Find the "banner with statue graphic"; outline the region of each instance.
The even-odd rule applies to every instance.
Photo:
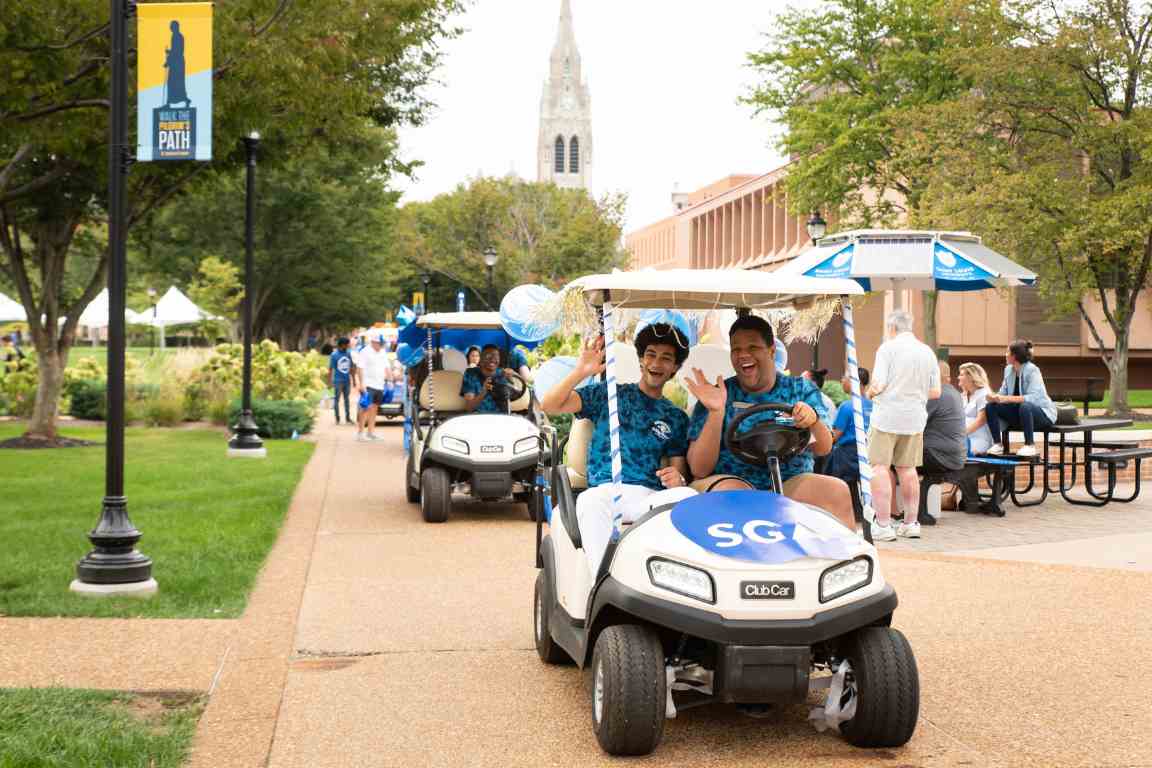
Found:
[[[212,118],[213,76],[212,3],[138,3],[136,7],[138,22],[137,48],[138,114],[137,161],[212,160]]]

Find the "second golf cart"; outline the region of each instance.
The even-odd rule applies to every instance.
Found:
[[[413,369],[412,438],[404,477],[408,501],[420,504],[425,522],[444,523],[450,515],[453,493],[468,495],[477,500],[525,502],[531,519],[536,519],[538,508],[533,490],[538,468],[541,415],[528,383],[517,372],[506,370],[492,386],[492,397],[503,413],[471,413],[460,393],[465,371],[445,368],[445,360],[452,357],[463,359],[461,352],[469,348],[495,345],[500,350],[502,365],[518,340],[504,332],[497,312],[459,312],[426,314],[402,332],[402,340],[425,347],[424,360]]]

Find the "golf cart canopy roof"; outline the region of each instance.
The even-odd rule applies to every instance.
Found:
[[[502,330],[500,315],[496,312],[476,312],[429,313],[417,318],[416,325],[422,328],[449,329]]]
[[[717,309],[770,309],[803,308],[817,301],[865,294],[864,290],[855,280],[819,278],[759,271],[675,269],[590,275],[578,279],[571,285],[580,289],[595,307],[609,301],[616,306],[634,308],[702,310]]]

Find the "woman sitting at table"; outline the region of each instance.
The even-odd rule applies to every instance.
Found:
[[[1035,429],[1046,430],[1054,424],[1056,419],[1056,408],[1047,393],[1041,371],[1033,362],[1032,342],[1019,338],[1007,346],[1004,378],[998,393],[987,394],[986,414],[989,430],[994,443],[988,451],[989,455],[1001,455],[1005,452],[1001,439],[1002,423],[1004,428],[1022,430],[1025,444],[1016,452],[1017,456],[1026,457],[1037,456],[1034,440]]]
[[[969,451],[971,455],[982,455],[987,453],[992,446],[993,440],[988,425],[986,407],[988,395],[991,394],[988,384],[987,375],[983,367],[975,363],[964,363],[959,368],[958,380],[965,404],[964,412]]]

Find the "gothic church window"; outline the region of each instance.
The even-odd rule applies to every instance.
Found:
[[[557,136],[555,140],[554,153],[554,171],[557,173],[563,173],[565,168],[565,150],[564,141],[562,136]]]
[[[570,143],[569,172],[575,174],[580,172],[579,168],[580,164],[579,149],[579,141],[577,136],[572,136]]]

